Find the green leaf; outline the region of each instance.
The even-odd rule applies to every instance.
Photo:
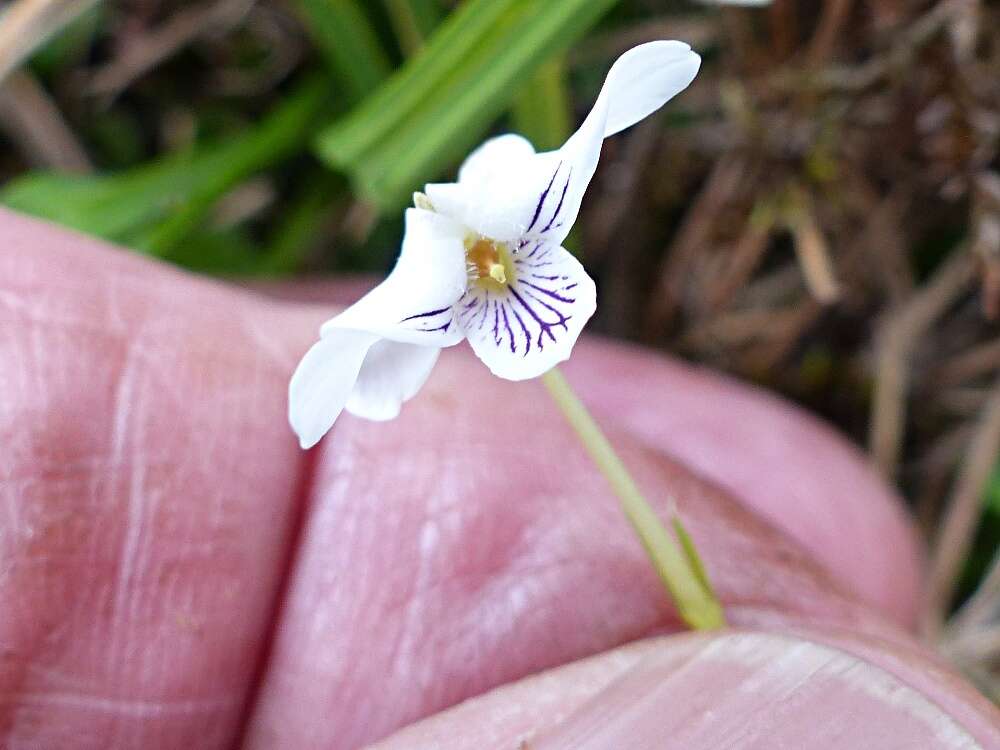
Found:
[[[401,48],[408,58],[419,50],[438,24],[442,15],[441,8],[437,0],[383,0],[385,6]]]
[[[318,141],[321,156],[334,166],[346,168],[359,161],[363,154],[398,128],[446,76],[463,65],[463,61],[496,24],[523,0],[469,0],[443,22],[426,46],[345,118],[341,118],[322,133]]]
[[[679,516],[675,513],[671,520],[674,532],[681,544],[682,550],[692,573],[710,598],[717,600],[717,596],[711,583],[705,567],[692,538],[684,526]]]
[[[986,510],[1000,516],[1000,463],[998,463],[987,486],[985,501]]]
[[[323,79],[315,78],[309,80],[295,93],[286,97],[277,109],[256,127],[237,139],[215,147],[197,167],[202,179],[192,184],[184,203],[161,222],[137,239],[134,246],[160,255],[181,243],[201,222],[219,197],[246,178],[298,152],[313,134],[316,123],[327,99],[327,82]]]
[[[330,72],[349,96],[351,103],[361,101],[391,73],[391,64],[360,4],[355,0],[297,0],[296,5],[313,39],[323,56]]]
[[[261,123],[230,140],[180,153],[113,175],[84,177],[35,172],[14,181],[0,192],[0,202],[19,211],[45,218],[78,230],[135,247],[157,255],[164,255],[191,235],[218,198],[238,182],[300,150],[312,135],[327,97],[327,82],[311,78],[291,94]]]
[[[398,209],[421,182],[442,172],[480,140],[490,123],[509,105],[519,85],[541,65],[564,51],[611,7],[617,0],[470,0],[444,22],[425,48],[350,115],[324,132],[318,142],[319,155],[329,163],[347,170],[360,194],[386,210]]]
[[[561,55],[550,60],[541,66],[514,99],[512,111],[512,121],[515,130],[529,139],[537,150],[553,150],[559,148],[567,139],[572,131],[572,116],[566,77],[565,57]]]
[[[247,277],[257,273],[260,266],[260,252],[249,236],[247,232],[239,228],[231,228],[221,231],[217,230],[200,232],[189,237],[184,244],[173,250],[167,258],[173,263],[198,272],[237,277]]]
[[[112,240],[121,240],[129,231],[160,218],[182,201],[196,175],[188,166],[199,161],[188,154],[181,154],[113,176],[82,177],[49,173],[32,173],[11,182],[0,194],[0,201],[8,207],[55,222],[86,233]]]
[[[956,607],[967,599],[983,581],[1000,547],[1000,462],[995,467],[984,492],[982,509],[975,536],[965,559],[955,602]]]
[[[313,248],[330,218],[332,210],[331,205],[343,188],[343,178],[315,165],[313,172],[307,173],[306,178],[301,184],[290,205],[285,211],[266,248],[255,273],[268,276],[282,276],[291,274],[299,270],[309,251]]]

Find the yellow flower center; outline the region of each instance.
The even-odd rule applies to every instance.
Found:
[[[504,245],[496,243],[489,239],[478,237],[473,237],[466,240],[466,254],[470,277],[471,281],[484,288],[500,292],[506,285],[514,280],[514,267],[510,252]]]

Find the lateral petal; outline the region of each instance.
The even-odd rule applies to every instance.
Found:
[[[289,383],[289,421],[304,450],[312,447],[329,431],[348,401],[367,353],[379,337],[365,332],[340,329],[321,339],[311,347],[299,364]]]
[[[371,420],[382,421],[393,419],[398,416],[403,403],[416,395],[428,378],[439,356],[440,348],[382,340],[373,344],[368,351],[354,387],[346,404],[346,410],[354,415]]]
[[[451,306],[464,292],[468,282],[464,242],[465,229],[457,222],[439,213],[411,207],[405,214],[406,227],[400,256],[393,270],[385,280],[354,304],[322,326],[320,335],[324,337],[337,330],[348,329],[368,332],[390,340],[427,346],[451,346],[462,339],[451,319]]]

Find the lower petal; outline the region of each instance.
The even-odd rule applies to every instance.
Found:
[[[331,333],[314,344],[303,358],[292,377],[289,387],[289,420],[304,449],[312,447],[328,432],[344,408],[354,388],[366,356],[380,337],[366,332],[342,329]]]
[[[352,414],[366,419],[384,421],[398,417],[402,403],[413,397],[427,380],[440,353],[439,348],[382,340],[373,344],[368,351],[354,387],[346,404],[346,410]]]
[[[497,376],[512,380],[535,378],[568,358],[581,331],[596,309],[596,291],[594,283],[580,264],[568,251],[557,245],[534,244],[524,247],[514,258],[515,278],[501,290],[474,286],[456,305],[457,320],[476,354]]]

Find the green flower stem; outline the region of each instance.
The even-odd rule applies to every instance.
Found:
[[[710,585],[692,541],[676,517],[671,520],[681,542],[680,547],[672,540],[663,524],[645,499],[625,466],[586,408],[578,398],[558,368],[553,368],[541,377],[549,392],[592,459],[603,474],[620,500],[626,516],[637,533],[659,576],[673,600],[681,617],[693,629],[703,630],[719,628],[726,625],[723,610]]]

